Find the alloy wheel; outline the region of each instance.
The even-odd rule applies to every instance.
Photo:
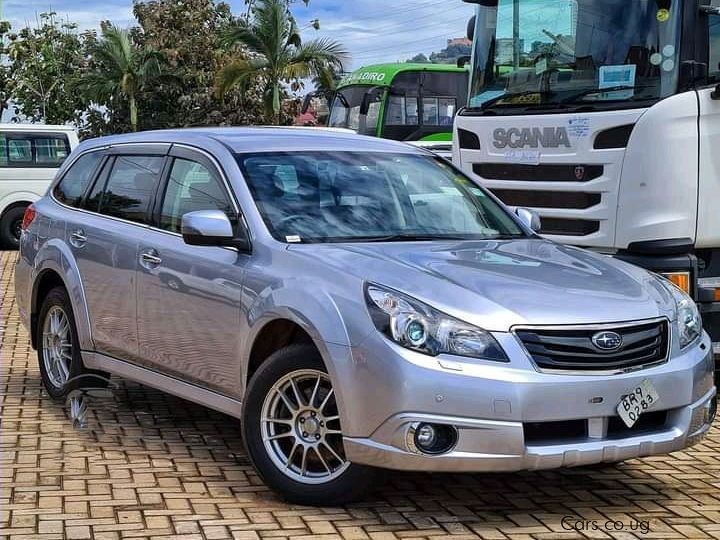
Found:
[[[62,307],[56,305],[51,307],[47,313],[43,325],[43,347],[42,354],[45,367],[49,380],[54,387],[60,389],[68,382],[72,359],[72,338],[69,319]]]
[[[269,456],[278,469],[295,481],[308,484],[326,483],[342,474],[350,464],[345,456],[336,397],[329,376],[320,370],[305,369],[291,372],[279,379],[268,392],[263,403],[261,418],[261,431],[263,443]]]

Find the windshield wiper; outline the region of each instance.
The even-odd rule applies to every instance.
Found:
[[[649,85],[637,86],[623,85],[625,86],[617,86],[600,89],[587,89],[572,95],[569,97],[562,100],[559,104],[568,104],[576,102],[582,98],[590,95],[630,90],[639,90],[651,87]]]

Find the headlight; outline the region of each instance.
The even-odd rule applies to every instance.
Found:
[[[366,287],[366,300],[371,317],[377,329],[402,346],[422,353],[434,356],[444,353],[467,357],[505,362],[509,360],[493,336],[485,330],[463,322],[441,312],[415,299],[401,293],[369,283]]]
[[[702,334],[702,320],[696,304],[692,298],[672,282],[662,277],[661,281],[666,288],[674,297],[676,304],[676,316],[680,347],[681,349],[686,347],[695,341]]]

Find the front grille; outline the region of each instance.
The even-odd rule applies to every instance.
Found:
[[[669,343],[669,328],[666,320],[662,320],[615,327],[603,326],[540,328],[524,328],[514,330],[538,368],[545,370],[576,371],[620,371],[661,362],[667,358]],[[594,335],[607,331],[616,332],[622,339],[622,344],[617,350],[605,351],[595,346],[592,341]]]
[[[565,182],[585,182],[593,180],[602,176],[604,172],[604,165],[580,165],[546,164],[534,165],[498,163],[475,163],[473,167],[473,172],[484,179],[493,180],[518,181]]]
[[[491,188],[491,192],[503,201],[506,205],[513,206],[539,208],[570,209],[586,209],[601,203],[601,194],[599,193],[544,191],[504,189]]]

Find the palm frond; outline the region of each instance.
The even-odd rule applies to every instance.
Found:
[[[222,68],[218,73],[215,85],[216,96],[221,97],[232,88],[238,86],[242,88],[249,80],[260,77],[266,67],[262,61],[242,60],[235,60]]]

